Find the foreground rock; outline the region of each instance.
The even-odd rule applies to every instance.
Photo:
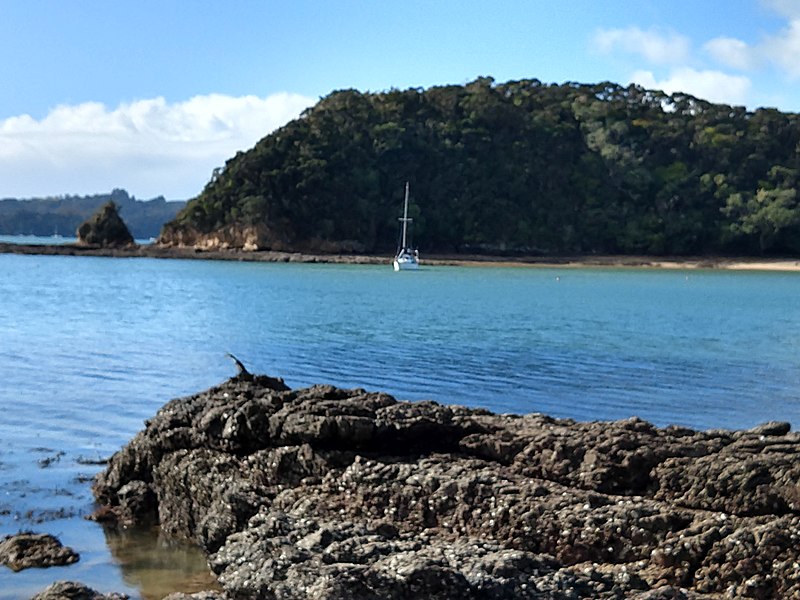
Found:
[[[134,240],[128,228],[120,216],[116,205],[112,200],[105,204],[91,217],[79,226],[76,233],[78,240],[78,244],[97,246],[107,248],[116,248],[134,245]]]
[[[67,581],[59,581],[47,587],[46,589],[32,597],[31,600],[128,600],[129,596],[117,593],[103,594],[94,590],[83,584],[77,582]]]
[[[674,427],[659,429],[638,419],[607,423],[580,423],[538,415],[507,416],[430,402],[403,403],[385,394],[321,386],[289,391],[281,380],[246,375],[198,395],[168,402],[126,448],[116,454],[94,485],[102,516],[124,524],[158,521],[165,533],[194,540],[209,553],[209,562],[229,597],[290,599],[437,598],[779,598],[800,597],[800,438],[783,423],[771,423],[747,432],[695,431]]]
[[[79,555],[72,548],[63,546],[59,540],[50,534],[39,534],[27,532],[7,536],[0,541],[0,562],[16,572],[27,568],[40,567],[62,566],[74,563],[79,560]]]

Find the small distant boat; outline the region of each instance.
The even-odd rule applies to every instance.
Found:
[[[419,263],[419,255],[416,249],[412,250],[408,243],[408,224],[414,220],[408,217],[409,184],[406,181],[405,191],[404,210],[402,218],[399,218],[402,224],[400,244],[396,255],[393,261],[393,265],[394,271],[409,270],[414,270],[418,269]]]

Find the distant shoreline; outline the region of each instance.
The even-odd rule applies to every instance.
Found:
[[[672,257],[615,255],[601,256],[533,256],[511,257],[480,255],[441,254],[422,257],[421,264],[433,266],[519,266],[549,268],[581,268],[585,267],[614,268],[698,269],[776,271],[800,272],[800,258],[720,257]],[[0,242],[0,254],[68,256],[90,256],[124,258],[146,258],[238,261],[243,262],[280,262],[354,264],[391,264],[391,256],[379,255],[313,254],[271,251],[209,250],[142,245],[124,248],[104,248],[67,244],[19,244]]]

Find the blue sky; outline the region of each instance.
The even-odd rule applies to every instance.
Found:
[[[485,74],[499,81],[536,77],[546,83],[615,81],[622,84],[635,83],[669,92],[684,91],[709,100],[754,108],[769,106],[800,112],[800,0],[605,0],[493,0],[400,0],[246,0],[216,1],[0,0],[0,198],[103,192],[121,186],[143,200],[160,194],[172,199],[190,198],[201,191],[212,170],[335,89],[354,88],[365,91],[464,83]]]

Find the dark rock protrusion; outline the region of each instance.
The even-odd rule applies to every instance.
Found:
[[[234,361],[238,371],[237,377],[241,379],[252,380],[253,376],[241,361],[231,353],[227,353],[227,356]]]
[[[49,534],[40,534],[29,532],[25,532],[4,537],[0,544],[0,563],[5,565],[14,571],[19,571],[27,568],[40,567],[62,566],[74,563],[79,560],[79,555],[72,548],[63,546],[57,538]]]
[[[120,216],[117,206],[112,200],[105,204],[91,217],[79,226],[76,232],[79,244],[112,248],[129,246],[134,244],[134,240],[128,228]]]

